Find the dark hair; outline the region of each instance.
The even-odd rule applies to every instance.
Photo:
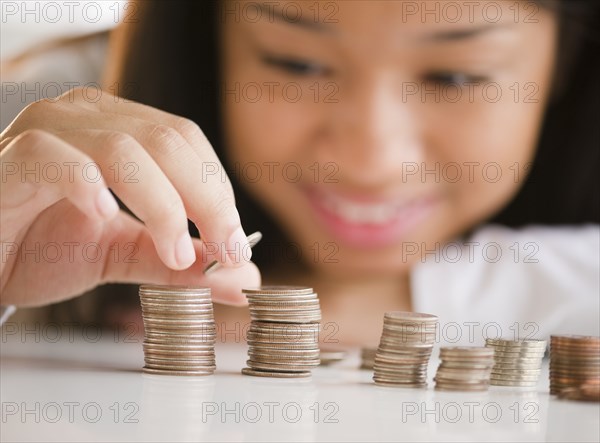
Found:
[[[599,61],[599,2],[575,0],[547,1],[537,2],[543,6],[557,9],[560,30],[558,59],[553,96],[547,108],[534,163],[528,178],[513,201],[490,221],[514,227],[530,224],[579,224],[600,221],[597,176],[599,168],[600,127],[598,123],[600,66]],[[227,163],[220,124],[218,27],[219,19],[219,1],[145,1],[138,4],[138,22],[127,26],[119,59],[120,81],[125,97],[192,119],[200,125],[222,160]],[[237,202],[246,231],[262,230],[267,244],[285,240],[281,230],[233,178]],[[265,258],[269,253],[264,247],[258,247],[253,256],[255,261],[262,266],[269,264]]]

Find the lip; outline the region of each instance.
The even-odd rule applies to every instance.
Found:
[[[430,216],[439,200],[432,195],[387,197],[364,194],[352,193],[342,190],[326,190],[315,187],[303,187],[304,192],[317,220],[336,240],[349,246],[365,249],[382,247],[400,241],[408,236],[413,229]]]

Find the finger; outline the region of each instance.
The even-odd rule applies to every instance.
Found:
[[[86,180],[83,175],[74,173],[72,164],[89,165],[94,163],[93,159],[61,139],[46,131],[37,129],[26,131],[13,139],[0,154],[2,178],[1,206],[4,212],[24,205],[24,211],[19,211],[19,217],[28,214],[31,219],[35,218],[41,211],[66,197],[82,212],[90,217],[102,220],[111,220],[119,211],[118,204],[108,189],[106,182],[101,176],[94,180]]]
[[[125,133],[100,130],[71,130],[57,133],[60,137],[81,150],[95,160],[111,188],[134,214],[143,221],[150,231],[158,254],[166,265],[174,269],[184,269],[190,266],[196,259],[195,251],[189,231],[186,213],[181,197],[167,177],[148,153],[134,138]],[[125,174],[126,170],[132,168],[133,174]]]
[[[239,265],[245,260],[249,260],[250,256],[240,251],[250,250],[236,207],[231,183],[212,147],[198,126],[191,121],[147,106],[125,101],[104,92],[93,103],[79,99],[79,102],[87,110],[72,114],[71,125],[85,127],[93,121],[94,128],[130,133],[149,153],[164,171],[180,194],[190,217],[198,227],[203,239],[220,249],[219,261],[225,264]],[[64,100],[77,100],[71,96],[64,95]],[[103,118],[91,115],[101,113]]]
[[[112,244],[120,245],[135,244],[135,250],[125,259],[115,261],[113,256],[107,258],[104,267],[102,282],[142,283],[173,285],[190,285],[211,287],[214,302],[235,305],[245,305],[246,301],[241,292],[241,288],[260,286],[261,281],[259,269],[252,263],[248,263],[240,267],[223,268],[209,275],[202,274],[203,265],[199,259],[188,269],[177,271],[170,269],[160,260],[154,247],[148,229],[141,223],[125,213],[121,213],[118,217],[107,226],[104,236]],[[203,251],[201,240],[193,239],[197,254],[200,258]]]

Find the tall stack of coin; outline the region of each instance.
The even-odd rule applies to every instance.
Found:
[[[486,347],[442,347],[440,350],[440,356],[441,362],[439,366],[434,380],[436,381],[435,389],[440,390],[465,391],[484,391],[488,389],[490,382],[490,376],[494,361],[494,350]]]
[[[361,349],[361,364],[360,369],[366,369],[373,370],[374,360],[377,352],[377,348],[365,347]]]
[[[594,386],[600,385],[600,337],[571,335],[552,335],[550,345],[550,394],[559,394],[568,388],[575,388],[573,392],[585,385],[587,391],[592,391]]]
[[[405,387],[426,387],[427,369],[428,363],[435,340],[438,317],[428,314],[395,311],[385,313],[384,318],[383,331],[374,361],[374,380],[376,384],[384,386]]]
[[[490,378],[492,385],[499,386],[530,387],[536,387],[541,370],[542,361],[546,348],[546,341],[533,339],[518,340],[502,339],[494,339],[488,338],[486,341],[486,347],[494,348],[494,357],[495,361]]]
[[[247,368],[242,368],[242,373],[246,375],[288,378],[307,377],[311,375],[311,369],[319,365],[319,327],[321,319],[320,305],[317,295],[312,288],[289,286],[265,286],[255,289],[244,289],[243,292],[248,298],[251,322],[247,337],[249,347],[248,352]]]
[[[145,364],[143,371],[148,373],[174,375],[211,375],[216,368],[214,349],[216,338],[216,332],[210,288],[198,287],[142,285],[139,290],[144,326],[144,340],[143,345]]]

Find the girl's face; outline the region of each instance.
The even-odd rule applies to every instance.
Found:
[[[510,2],[381,1],[265,2],[258,10],[256,2],[224,2],[222,18],[225,130],[231,171],[264,206],[303,250],[303,257],[320,270],[347,276],[396,272],[405,269],[439,245],[494,214],[513,198],[531,165],[554,69],[557,24],[554,15],[531,2]]]

